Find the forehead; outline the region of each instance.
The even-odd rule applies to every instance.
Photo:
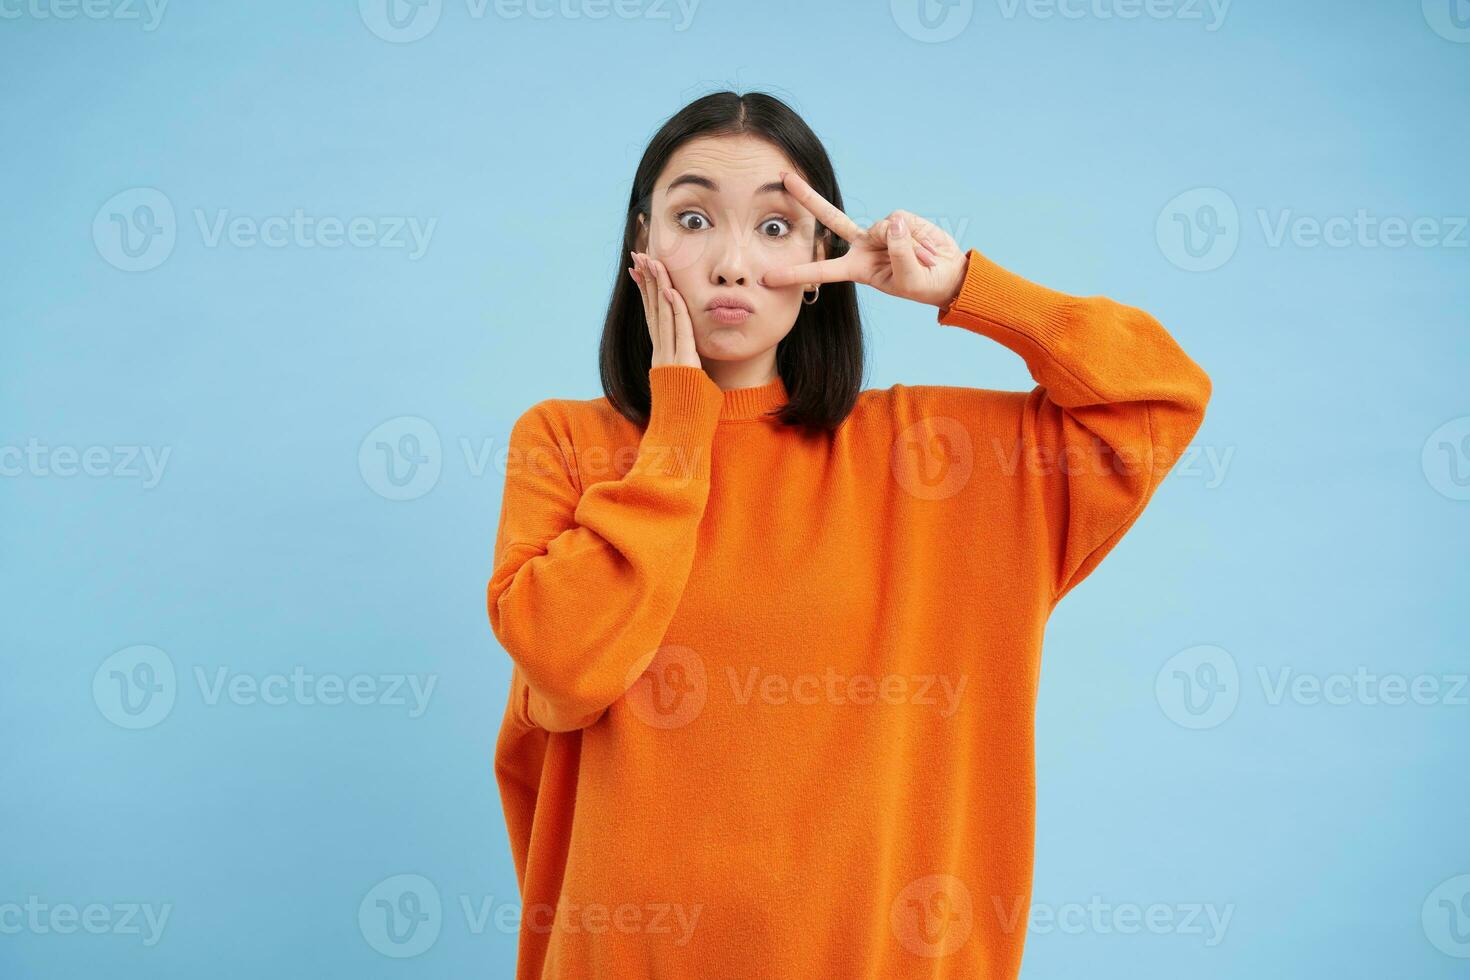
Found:
[[[762,185],[778,180],[780,171],[795,169],[784,153],[767,141],[750,135],[727,135],[697,138],[684,143],[671,155],[656,182],[655,193],[664,192],[671,181],[685,173],[695,173],[713,180],[719,187],[719,194],[747,196]],[[709,193],[706,189],[684,184],[687,189]]]

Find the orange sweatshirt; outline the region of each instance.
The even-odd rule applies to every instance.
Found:
[[[1002,343],[1023,357],[1037,385],[1028,392],[901,384],[865,391],[835,434],[811,436],[762,416],[785,401],[783,381],[724,392],[699,367],[651,367],[651,419],[641,432],[602,399],[543,399],[513,424],[488,602],[491,626],[514,663],[494,762],[522,898],[517,978],[1015,978],[1029,918],[1034,836],[1033,722],[1044,627],[1057,601],[1089,574],[1130,527],[1201,423],[1212,382],[1150,314],[1104,297],[1061,294],[1011,273],[972,249],[959,296],[937,319]]]

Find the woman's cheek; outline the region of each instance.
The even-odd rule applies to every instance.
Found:
[[[691,302],[689,295],[686,291],[685,286],[692,274],[686,270],[677,270],[667,266],[669,277],[675,291],[684,297],[686,306],[689,306]]]
[[[652,251],[655,257],[659,259],[671,273],[695,268],[702,256],[709,236],[684,234],[677,236],[665,236],[654,243]]]

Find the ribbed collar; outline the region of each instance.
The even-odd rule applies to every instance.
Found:
[[[723,422],[756,419],[784,405],[790,397],[779,372],[772,380],[761,385],[723,390],[724,399],[719,420]]]

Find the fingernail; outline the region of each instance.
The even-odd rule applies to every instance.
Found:
[[[906,233],[906,229],[904,220],[901,216],[891,222],[889,232],[890,237],[903,237]]]

